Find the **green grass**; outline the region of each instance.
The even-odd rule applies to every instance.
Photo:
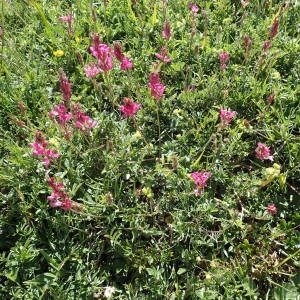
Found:
[[[17,1],[3,0],[0,5],[0,232],[0,299],[105,299],[105,286],[115,287],[114,299],[297,299],[300,292],[299,175],[299,39],[295,20],[299,19],[299,6],[295,0],[287,4],[281,1],[239,1],[194,1],[200,8],[194,22],[188,1],[114,1],[63,1],[53,0]],[[58,78],[62,69],[72,85],[71,103],[81,102],[83,111],[98,123],[86,136],[72,126],[73,135],[66,140],[64,128],[49,118],[49,112],[63,100]],[[95,33],[110,47],[119,41],[124,52],[134,63],[134,69],[123,71],[115,58],[113,68],[107,73],[102,72],[92,79],[85,77],[84,66],[91,61],[97,62],[88,51]],[[155,100],[147,86],[156,56],[162,46],[167,46],[167,53],[173,62],[160,64],[160,80],[166,86],[162,100]],[[46,179],[50,176],[62,182],[74,205],[70,211],[50,207],[47,197],[52,193]],[[49,143],[62,156],[53,159],[47,170],[28,144],[34,142],[36,131],[41,131]],[[191,174],[204,169],[212,173],[202,195],[197,196]],[[143,105],[134,117],[123,118],[119,107],[126,96]],[[257,159],[254,152],[259,141],[270,147],[275,162]],[[262,43],[269,39],[270,28],[277,16],[279,20],[278,34],[272,38],[271,48],[263,54]],[[218,111],[222,108],[238,112],[229,125],[221,126]],[[230,55],[226,70],[221,71],[218,53],[226,51]],[[163,25],[168,18],[171,25],[171,38],[167,42],[161,35]],[[72,32],[68,32],[68,25],[57,18],[73,14]],[[245,33],[252,39],[252,47],[246,51],[244,44]],[[277,208],[277,214],[269,214],[266,209],[272,202]],[[274,89],[275,98],[271,104],[266,101]],[[59,58],[52,53],[60,49],[65,53]],[[17,105],[21,102],[25,106],[23,113]]]

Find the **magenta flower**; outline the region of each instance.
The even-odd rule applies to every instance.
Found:
[[[69,198],[67,193],[65,192],[63,183],[61,182],[57,182],[54,177],[50,177],[48,181],[48,185],[52,190],[52,191],[51,195],[46,198],[50,201],[50,206],[54,208],[56,207],[60,207],[64,210],[70,210],[72,206],[72,202]]]
[[[275,204],[268,204],[267,211],[269,214],[273,215],[277,214],[277,206],[276,208]]]
[[[65,22],[71,23],[72,21],[73,16],[70,14],[69,15],[63,16],[59,18],[60,21]]]
[[[70,119],[71,121],[72,115],[72,114],[67,112],[67,109],[63,101],[62,103],[61,101],[60,105],[56,105],[54,106],[54,110],[50,111],[49,115],[51,119],[53,119],[57,116],[59,120],[58,123],[64,126]]]
[[[257,144],[257,148],[255,149],[256,157],[257,158],[263,160],[265,160],[270,159],[268,160],[273,161],[273,156],[270,155],[270,149],[266,144],[258,142]]]
[[[113,66],[113,61],[111,55],[111,48],[108,46],[104,44],[100,44],[99,48],[98,49],[94,54],[98,59],[98,67],[104,71],[109,71]]]
[[[136,114],[137,111],[141,108],[141,104],[135,103],[129,98],[124,98],[123,103],[125,104],[120,106],[120,109],[123,113],[123,118],[126,118],[132,115]]]
[[[233,118],[237,113],[236,111],[229,111],[224,109],[220,109],[219,114],[220,120],[221,118],[221,122],[223,125],[227,125],[231,123],[229,122],[231,122]]]
[[[91,62],[87,64],[84,68],[85,74],[86,72],[86,77],[89,78],[93,77],[100,73],[100,71],[97,67],[93,62]]]
[[[157,100],[159,100],[162,96],[164,92],[165,88],[165,87],[160,81],[159,74],[158,72],[154,72],[150,74],[150,81],[148,85],[148,86],[151,90],[151,95]]]
[[[252,43],[253,43],[248,34],[246,34],[243,36],[244,40],[244,44],[246,51],[249,51],[251,49],[252,45]]]
[[[45,147],[44,145],[37,142],[33,142],[35,143],[30,143],[29,146],[35,150],[32,153],[32,155],[37,156],[45,155]],[[46,146],[48,144],[47,142]]]
[[[171,36],[171,28],[169,20],[167,20],[163,26],[162,36],[167,40],[169,40]]]
[[[91,54],[96,57],[97,57],[98,50],[99,48],[102,43],[98,34],[94,34],[93,37],[92,45],[90,47]]]
[[[112,53],[116,58],[119,62],[122,62],[125,56],[123,52],[120,44],[116,43],[115,45],[114,43],[114,49]]]
[[[193,14],[197,14],[199,10],[199,7],[197,5],[190,3],[189,2],[189,7],[193,13]]]
[[[105,44],[102,44],[98,35],[94,35],[93,40],[92,46],[90,46],[90,50],[92,54],[92,55],[98,59],[98,67],[105,72],[109,71],[113,66],[113,61],[111,55],[112,52],[110,47]]]
[[[57,150],[53,149],[47,149],[48,145],[48,143],[45,139],[41,132],[38,131],[35,136],[35,141],[34,143],[30,143],[29,146],[35,150],[32,153],[32,155],[37,156],[43,156],[43,159],[42,157],[41,162],[43,162],[46,168],[48,168],[51,162],[51,159],[60,157],[60,154],[55,151]]]
[[[266,100],[268,103],[272,103],[274,101],[275,97],[275,92],[276,91],[272,90],[272,93],[268,96]]]
[[[85,134],[89,133],[91,129],[97,125],[97,122],[93,121],[92,119],[79,109],[81,105],[79,104],[81,103],[76,103],[71,106],[72,113],[74,118],[75,122],[73,125],[78,128],[84,134]]]
[[[227,63],[229,59],[229,53],[225,52],[221,52],[218,54],[220,61],[220,70],[222,71],[227,67]]]
[[[273,23],[271,27],[269,35],[271,39],[277,35],[278,33],[279,22],[278,18],[276,18]]]
[[[264,41],[262,46],[264,51],[266,52],[267,51],[271,48],[271,40],[268,40]]]
[[[63,94],[63,98],[65,101],[69,101],[71,97],[71,85],[68,80],[65,73],[62,70],[59,75],[60,85],[60,89]]]
[[[112,52],[113,56],[117,57],[116,58],[121,64],[120,66],[122,70],[130,69],[134,67],[134,66],[130,58],[126,57],[125,56],[123,52],[120,44],[116,43],[114,46],[114,50]]]
[[[124,57],[124,58],[121,63],[121,69],[124,70],[128,69],[132,69],[134,66],[130,59],[128,57]]]
[[[170,62],[173,60],[167,57],[167,49],[166,47],[162,47],[160,51],[160,53],[156,53],[155,56],[162,61],[166,63]]]
[[[208,172],[203,169],[202,169],[200,173],[196,171],[191,174],[191,178],[193,179],[195,184],[197,187],[195,193],[197,196],[203,194],[204,190],[204,189],[207,185],[207,180],[211,177],[212,173],[210,172]]]

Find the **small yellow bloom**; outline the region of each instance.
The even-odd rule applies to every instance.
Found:
[[[53,54],[54,56],[59,57],[63,56],[64,54],[65,53],[61,50],[56,50],[58,51],[54,51]]]
[[[75,41],[78,43],[80,40],[81,39],[77,36],[75,37]]]

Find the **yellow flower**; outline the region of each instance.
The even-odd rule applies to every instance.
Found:
[[[54,51],[53,54],[54,56],[59,57],[63,56],[64,54],[65,53],[61,50],[56,50],[58,51]]]

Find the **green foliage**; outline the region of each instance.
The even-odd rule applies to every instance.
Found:
[[[1,92],[0,131],[0,299],[90,299],[107,297],[107,286],[115,287],[113,299],[296,299],[299,293],[300,240],[299,181],[299,39],[294,21],[300,16],[297,1],[285,4],[280,1],[196,1],[200,8],[194,20],[188,1],[88,1],[29,0],[25,1],[3,0],[0,5],[0,88]],[[98,124],[85,135],[74,127],[72,136],[67,139],[63,127],[49,118],[49,112],[63,100],[58,79],[62,69],[72,85],[71,103],[81,102],[81,109]],[[116,59],[112,70],[92,78],[85,77],[84,66],[91,61],[96,61],[88,50],[94,33],[99,33],[102,42],[113,48],[113,43],[120,43],[124,52],[134,63],[134,69],[122,71]],[[166,89],[162,100],[154,100],[147,86],[157,54],[163,46],[167,46],[167,54],[172,63],[159,63],[160,78]],[[50,176],[61,182],[74,203],[70,211],[50,207],[47,198],[51,192],[46,180]],[[33,142],[37,131],[41,131],[49,143],[61,156],[52,160],[47,170],[28,144]],[[202,194],[197,196],[191,174],[204,169],[212,173]],[[123,118],[120,109],[126,96],[143,105],[134,117]],[[269,145],[275,162],[258,159],[255,154],[258,141]],[[264,51],[261,44],[269,38],[270,29],[276,17],[279,21],[279,33],[271,39],[271,49]],[[220,108],[238,112],[227,126],[220,122]],[[163,25],[168,18],[171,25],[171,37],[168,41],[162,37]],[[230,55],[226,68],[222,72],[218,54],[225,51]],[[72,28],[57,18],[73,14]],[[276,204],[277,214],[268,213],[268,204]],[[252,39],[252,47],[245,48],[245,34]],[[267,99],[274,92],[275,98],[270,104]],[[63,51],[61,56],[54,53]]]

